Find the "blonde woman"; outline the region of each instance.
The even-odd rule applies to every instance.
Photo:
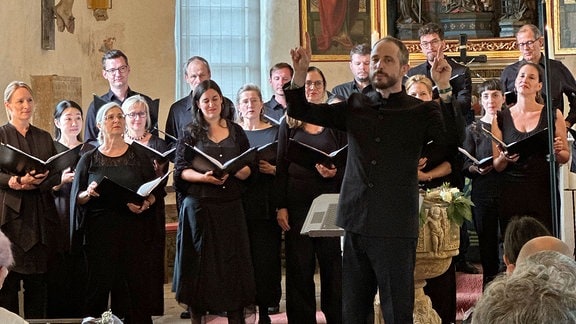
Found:
[[[19,299],[20,281],[24,282],[24,310],[26,318],[46,318],[47,286],[45,275],[48,270],[50,256],[55,250],[58,230],[61,226],[50,190],[60,180],[58,176],[48,178],[48,171],[42,173],[32,170],[22,174],[12,174],[8,170],[0,169],[0,216],[0,227],[13,244],[15,264],[4,283],[4,287],[0,292],[0,305],[15,313],[19,312]],[[49,133],[30,124],[35,107],[32,90],[25,82],[13,81],[6,88],[4,94],[4,103],[9,119],[8,123],[0,127],[0,142],[11,145],[41,159],[45,160],[57,153]]]

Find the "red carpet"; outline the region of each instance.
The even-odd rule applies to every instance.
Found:
[[[457,320],[462,320],[464,313],[470,308],[475,305],[476,301],[478,300],[482,293],[482,274],[467,274],[459,272],[456,273],[457,291]]]

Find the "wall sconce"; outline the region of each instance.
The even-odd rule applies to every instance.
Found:
[[[99,9],[111,9],[112,7],[112,0],[87,0],[87,5],[88,9],[96,10]]]
[[[112,0],[87,0],[87,5],[88,9],[92,9],[93,10],[93,14],[96,20],[99,21],[107,20],[108,18],[107,9],[111,9],[112,7]]]

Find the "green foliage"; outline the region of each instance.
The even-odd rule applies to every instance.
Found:
[[[447,215],[449,220],[459,226],[461,226],[464,220],[472,220],[472,212],[471,207],[475,205],[473,203],[469,197],[469,190],[466,195],[457,188],[452,188],[449,183],[444,183],[442,186],[432,189],[427,190],[425,194],[425,200],[435,203],[442,204],[447,204]],[[419,215],[419,225],[423,226],[426,221],[426,211],[421,208]]]

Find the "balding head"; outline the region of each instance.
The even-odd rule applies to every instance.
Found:
[[[556,251],[565,255],[572,258],[573,257],[573,253],[568,245],[562,241],[555,237],[551,236],[541,236],[532,239],[525,243],[519,253],[516,264],[519,264],[530,256],[538,252],[543,251]]]

